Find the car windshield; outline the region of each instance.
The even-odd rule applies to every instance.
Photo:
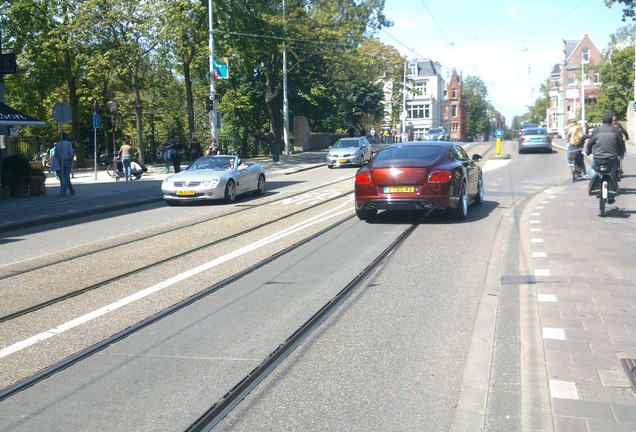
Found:
[[[547,129],[543,128],[527,128],[529,129],[524,129],[523,135],[547,135]]]
[[[441,133],[441,130],[437,129],[432,129],[430,130],[429,130],[428,134],[436,134]]]
[[[339,140],[334,144],[332,148],[356,148],[360,147],[359,141],[357,140]]]
[[[220,171],[229,169],[234,166],[236,162],[235,157],[204,157],[196,160],[187,170],[215,170]]]
[[[378,153],[373,163],[374,167],[416,166],[428,166],[440,157],[445,150],[444,148],[432,146],[428,147],[413,147],[406,146],[402,147],[394,147],[385,149]]]

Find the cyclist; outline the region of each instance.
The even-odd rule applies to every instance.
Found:
[[[605,114],[602,119],[602,126],[595,128],[587,143],[586,153],[588,156],[593,153],[593,158],[592,169],[594,172],[592,179],[598,175],[598,165],[602,163],[610,165],[611,174],[615,180],[617,177],[617,167],[619,158],[623,156],[625,152],[625,143],[620,130],[612,125],[613,114]]]
[[[584,134],[584,128],[582,122],[579,122],[573,132],[570,138],[570,144],[568,147],[569,158],[575,161],[576,165],[580,171],[581,174],[584,179],[589,179],[587,173],[582,151],[584,146],[585,140],[590,137]],[[572,157],[574,154],[575,158]]]

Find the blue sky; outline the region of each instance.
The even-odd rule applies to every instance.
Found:
[[[522,1],[488,0],[385,0],[385,15],[395,24],[378,35],[382,42],[392,45],[409,58],[427,58],[441,63],[445,80],[453,69],[465,76],[471,75],[480,77],[487,84],[489,97],[495,108],[504,114],[509,125],[515,115],[523,115],[540,95],[540,85],[548,79],[553,66],[563,60],[563,40],[580,40],[586,33],[602,52],[606,51],[612,34],[629,23],[621,21],[622,14],[620,4],[608,9],[603,0],[528,0]]]

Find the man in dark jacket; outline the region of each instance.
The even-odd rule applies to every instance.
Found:
[[[609,164],[611,167],[611,174],[617,179],[617,168],[618,158],[623,156],[625,152],[625,143],[620,130],[612,125],[613,116],[610,114],[603,115],[603,123],[600,127],[595,128],[590,138],[588,139],[586,153],[588,156],[593,153],[593,160],[592,167],[596,177],[599,164]]]

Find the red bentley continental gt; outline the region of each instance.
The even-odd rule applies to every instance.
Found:
[[[481,155],[475,154],[470,158],[463,148],[452,142],[439,141],[435,142],[412,142],[393,144],[378,152],[372,161],[357,171],[355,179],[355,209],[359,220],[372,220],[377,214],[378,210],[438,210],[445,209],[461,220],[467,217],[469,204],[481,205],[484,197],[482,171],[477,163],[482,159]]]

